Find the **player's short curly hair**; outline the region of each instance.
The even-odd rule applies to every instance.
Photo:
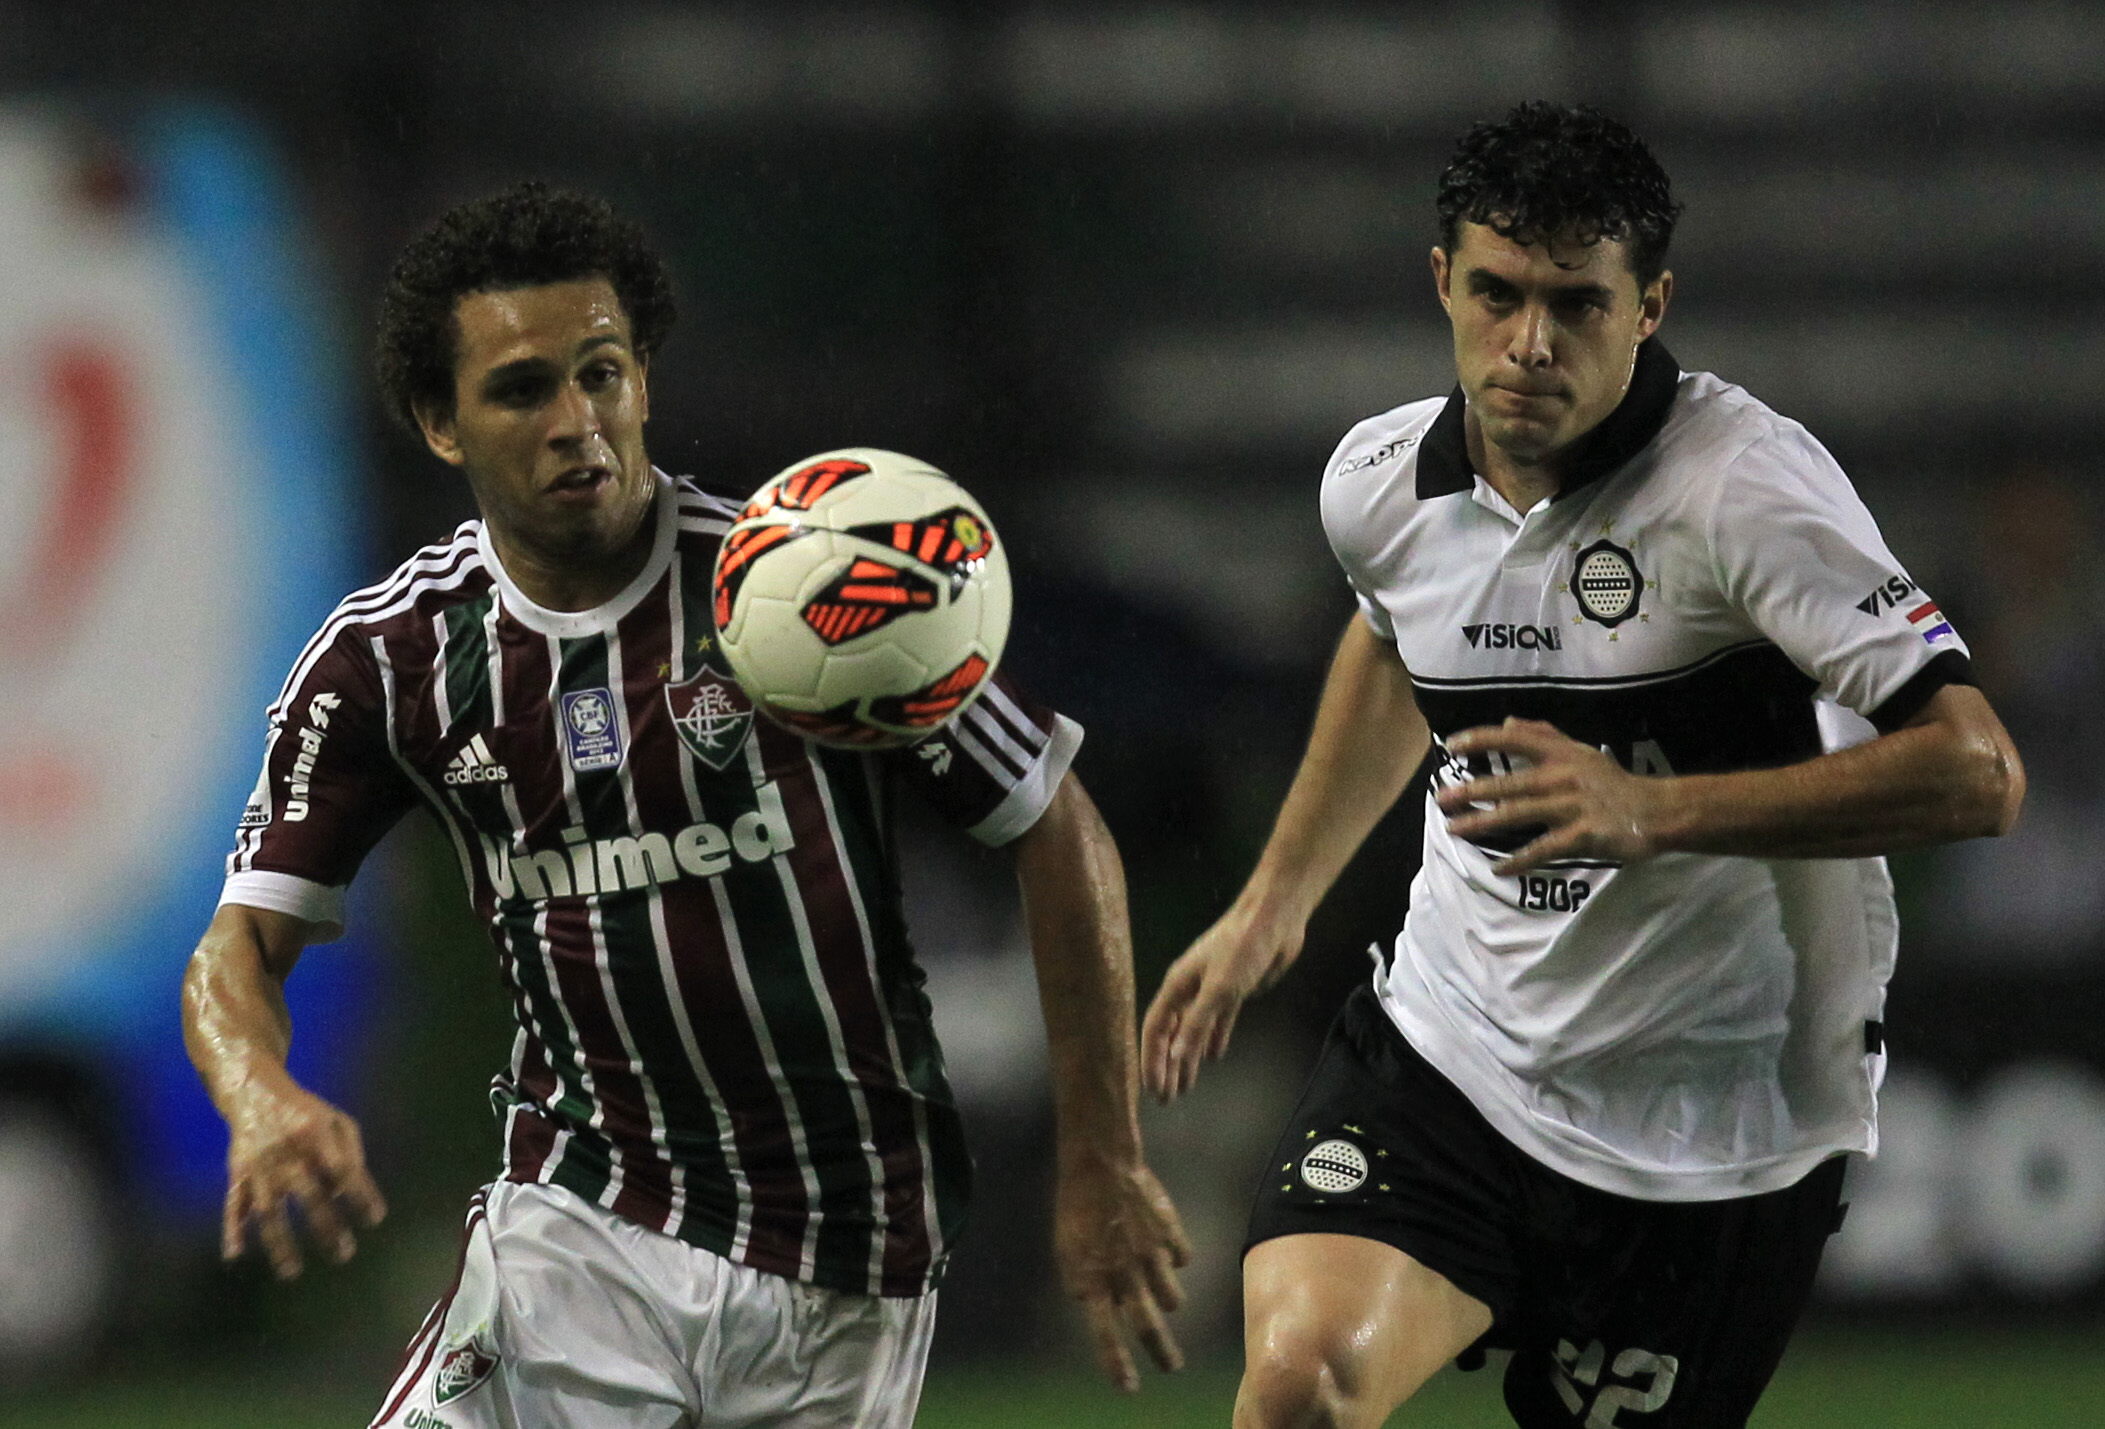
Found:
[[[1478,123],[1463,136],[1442,177],[1436,204],[1443,248],[1453,253],[1462,221],[1487,225],[1503,237],[1525,246],[1564,236],[1588,244],[1605,239],[1627,241],[1630,266],[1642,289],[1660,276],[1680,206],[1671,197],[1669,179],[1646,145],[1622,123],[1585,106],[1564,106],[1537,100],[1518,105],[1500,121]]]
[[[465,295],[598,277],[608,280],[629,319],[636,356],[647,361],[668,335],[676,319],[676,305],[666,268],[635,223],[598,198],[529,181],[449,210],[405,248],[391,270],[380,304],[375,358],[376,378],[391,413],[415,432],[418,405],[452,409],[457,355],[456,304]]]

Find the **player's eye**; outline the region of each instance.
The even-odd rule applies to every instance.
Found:
[[[600,362],[589,365],[581,375],[581,381],[588,390],[602,390],[616,383],[622,374],[619,365],[609,362]]]
[[[538,404],[545,392],[547,383],[533,379],[514,379],[494,385],[489,391],[490,399],[500,405],[517,408],[531,407]]]

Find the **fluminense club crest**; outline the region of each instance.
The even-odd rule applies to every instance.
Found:
[[[433,1405],[442,1405],[459,1398],[483,1383],[497,1367],[498,1359],[472,1344],[449,1351],[441,1360],[434,1380]]]
[[[695,675],[682,683],[666,685],[664,693],[671,718],[684,744],[700,760],[718,770],[724,770],[741,749],[753,721],[753,705],[733,678],[705,664]]]

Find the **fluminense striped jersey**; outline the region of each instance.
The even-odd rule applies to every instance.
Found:
[[[518,1025],[510,1066],[494,1080],[507,1180],[557,1183],[622,1215],[762,1270],[852,1293],[921,1294],[939,1277],[969,1186],[969,1165],[902,916],[887,806],[906,784],[978,839],[998,845],[1027,830],[1051,798],[1082,736],[1074,723],[1032,702],[1001,675],[960,718],[913,748],[876,755],[821,749],[756,718],[714,648],[709,582],[716,546],[738,507],[661,474],[654,547],[646,570],[607,606],[573,614],[537,608],[508,580],[477,521],[344,602],[303,652],[270,714],[263,776],[242,820],[221,901],[282,911],[340,931],[345,887],[378,837],[416,803],[429,805],[453,837],[473,905],[491,934]]]

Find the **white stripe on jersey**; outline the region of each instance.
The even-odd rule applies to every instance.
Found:
[[[444,611],[434,613],[432,621],[436,649],[431,686],[441,740],[451,734],[453,717],[446,676],[449,629]]]
[[[1028,770],[1031,761],[1006,735],[991,718],[983,714],[973,718],[978,711],[976,704],[969,707],[951,724],[951,739],[985,770],[988,775],[1004,786],[1012,784]]]
[[[1033,722],[998,683],[990,681],[984,685],[979,699],[971,707],[996,717],[997,722],[1025,753],[1026,764],[1036,758],[1050,740],[1050,734]]]
[[[484,634],[491,707],[490,723],[492,728],[501,728],[507,719],[505,702],[501,643],[499,636],[500,602],[493,597],[484,615]],[[515,820],[515,828],[523,829],[523,825]]]

